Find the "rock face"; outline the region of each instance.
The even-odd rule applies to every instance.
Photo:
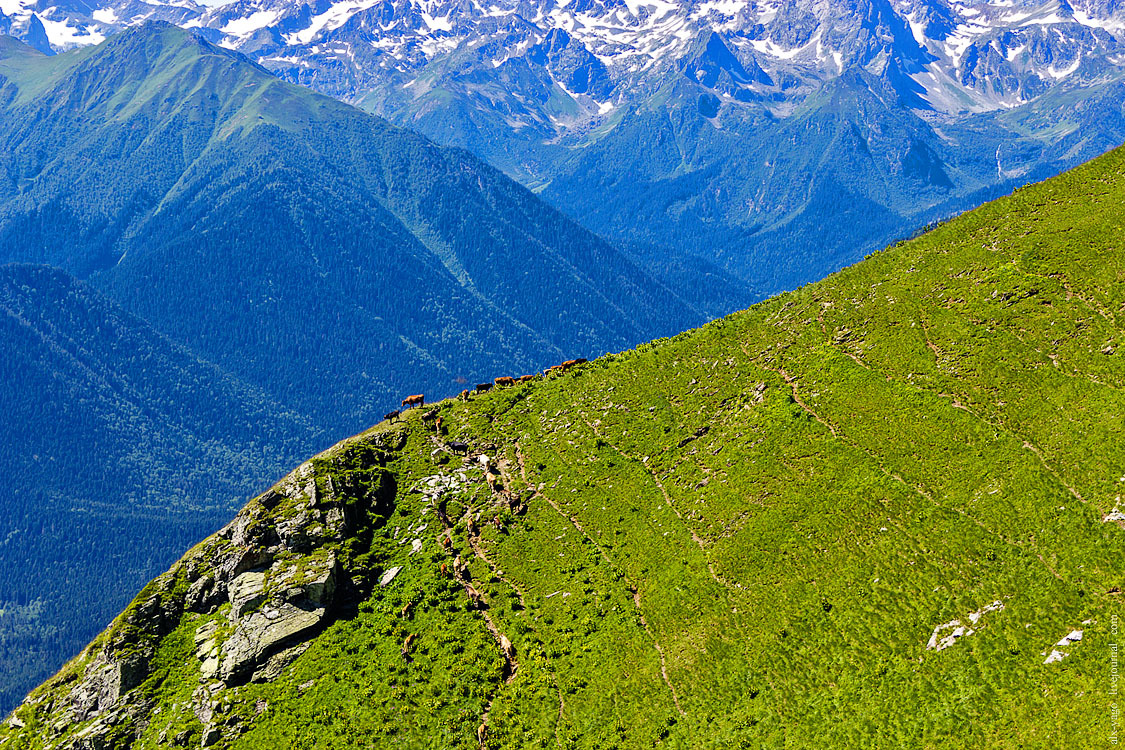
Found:
[[[366,580],[364,570],[349,572],[339,543],[358,534],[357,527],[387,513],[394,505],[382,484],[385,442],[376,439],[352,450],[347,447],[302,465],[272,489],[249,503],[231,523],[191,551],[167,573],[152,582],[107,631],[47,686],[73,683],[62,705],[47,705],[53,731],[61,740],[59,748],[113,748],[129,746],[137,736],[128,729],[142,729],[151,700],[136,689],[153,675],[152,665],[163,638],[185,623],[194,623],[194,657],[198,662],[201,688],[192,709],[204,726],[203,747],[219,742],[224,732],[238,730],[212,723],[214,692],[248,683],[273,680],[308,647],[308,640],[334,617],[340,599],[377,582]],[[93,722],[71,734],[75,724]]]
[[[230,621],[235,627],[234,633],[222,646],[222,658],[217,674],[228,686],[240,682],[277,650],[306,636],[324,620],[336,588],[337,567],[334,554],[328,560],[315,570],[311,579],[304,583],[294,581],[296,571],[292,568],[275,571],[267,587],[265,571],[247,571],[232,582]]]

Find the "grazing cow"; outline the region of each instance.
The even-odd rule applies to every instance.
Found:
[[[480,383],[475,386],[475,391],[480,394],[489,390],[494,386],[490,383]]]
[[[422,418],[423,422],[431,422],[438,418],[439,412],[437,408],[434,408],[423,414]]]
[[[440,434],[444,433],[443,432],[443,417],[439,416],[436,420],[435,425],[435,431]]]
[[[518,380],[519,383],[525,383],[534,379],[536,375],[523,375]]]
[[[424,405],[424,398],[423,394],[417,394],[415,395],[411,395],[401,401],[401,406],[409,408],[411,407]]]
[[[460,441],[452,441],[447,444],[449,449],[454,452],[462,455],[467,454],[469,448],[468,444]]]
[[[503,524],[499,515],[496,515],[493,520],[493,522],[498,531],[503,531]]]
[[[410,648],[415,638],[415,634],[411,634],[406,637],[403,643],[401,650],[401,654],[404,659],[411,662],[410,653]]]
[[[485,746],[485,742],[487,731],[487,722],[482,722],[477,731],[478,743],[483,749]]]
[[[468,401],[470,394],[469,390],[465,389],[466,390],[462,390],[459,396],[462,401]]]
[[[478,609],[483,609],[483,599],[479,592],[471,585],[465,582],[464,587],[469,597],[471,606]]]
[[[384,420],[389,420],[387,421],[394,422],[400,415],[400,410],[394,410],[384,415]]]
[[[514,649],[509,639],[501,633],[500,638],[500,646],[505,656],[508,661],[513,661],[514,657]]]
[[[448,571],[446,563],[443,562],[440,567],[440,573],[443,577],[448,575]]]
[[[408,616],[415,602],[412,600],[405,605],[400,612],[400,616],[404,618]]]
[[[449,536],[443,536],[441,544],[443,548],[449,549],[451,546],[451,540]]]
[[[584,358],[579,358],[573,361],[577,365],[584,364],[588,362],[588,360]]]
[[[494,381],[497,387],[511,386],[515,384],[515,379],[509,376],[504,376],[496,378]]]
[[[466,526],[467,530],[470,535],[477,535],[478,530],[474,521],[470,515],[466,522]]]

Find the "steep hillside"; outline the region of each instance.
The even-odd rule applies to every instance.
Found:
[[[416,410],[402,423],[382,424],[304,463],[144,590],[114,624],[7,719],[0,747],[491,747],[1096,747],[1115,731],[1110,667],[1125,586],[1123,468],[1125,260],[1119,244],[1125,194],[1125,152],[1116,151],[1057,179],[1018,191],[822,281],[682,335],[440,407],[440,428]]]
[[[405,388],[448,394],[503,367],[536,368],[562,357],[617,349],[698,323],[704,318],[608,245],[496,171],[463,152],[442,148],[356,109],[279,80],[244,58],[166,24],[151,24],[117,35],[102,45],[48,58],[8,40],[0,52],[0,260],[57,264],[99,288],[166,335],[327,428],[354,431],[382,416]]]
[[[178,551],[217,528],[261,486],[275,480],[322,436],[308,423],[168,341],[99,294],[60,271],[41,267],[0,265],[0,471],[5,479],[0,495],[0,707],[7,711],[111,620],[141,584],[174,561]]]

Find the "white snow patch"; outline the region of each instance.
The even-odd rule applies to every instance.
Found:
[[[259,10],[246,17],[230,21],[219,30],[226,35],[243,37],[276,22],[281,15],[275,11]]]
[[[66,21],[55,21],[39,16],[51,46],[55,48],[62,48],[98,44],[105,40],[105,36],[97,31],[88,27],[82,28],[71,27]]]
[[[1067,77],[1076,71],[1079,67],[1081,63],[1081,57],[1077,57],[1071,65],[1063,69],[1057,69],[1053,66],[1048,67],[1047,70],[1048,75],[1057,80]]]
[[[927,41],[925,33],[925,28],[923,24],[908,18],[908,22],[912,33],[917,43],[921,46],[925,47]]]
[[[92,12],[92,18],[97,21],[107,24],[113,24],[117,22],[118,18],[115,8],[102,8]]]
[[[345,0],[333,5],[327,10],[311,19],[309,26],[302,30],[286,36],[286,41],[290,44],[308,44],[319,34],[325,30],[332,30],[340,27],[357,13],[370,8],[377,4],[378,0],[361,0],[357,2]]]
[[[1101,19],[1093,18],[1083,11],[1079,10],[1073,10],[1073,16],[1075,21],[1080,24],[1089,27],[1103,29],[1109,31],[1120,31],[1125,28],[1125,23],[1111,19]]]
[[[436,18],[424,12],[420,14],[429,29],[440,31],[452,31],[452,23],[449,17]]]
[[[781,59],[791,59],[810,47],[820,43],[820,32],[819,32],[803,46],[792,48],[786,48],[778,46],[771,40],[752,40],[750,43],[756,51]]]

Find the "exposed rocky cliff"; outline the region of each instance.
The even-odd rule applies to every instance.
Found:
[[[217,725],[214,696],[222,689],[271,679],[307,648],[307,641],[335,616],[341,601],[361,593],[381,571],[359,565],[365,526],[378,525],[393,509],[393,490],[383,484],[383,467],[397,438],[386,433],[357,446],[339,447],[302,465],[268,491],[249,503],[231,523],[190,551],[172,569],[152,582],[108,630],[27,702],[51,725],[48,733],[64,739],[63,747],[98,749],[130,746],[150,720],[155,703],[146,687],[162,678],[156,652],[171,632],[189,624],[194,633],[194,649],[187,657],[196,660],[200,686],[193,696],[191,708],[203,726],[203,744],[214,744],[226,732],[238,732],[238,726]],[[164,738],[174,745],[186,743],[188,736]],[[14,716],[9,725],[19,727],[23,722]]]

